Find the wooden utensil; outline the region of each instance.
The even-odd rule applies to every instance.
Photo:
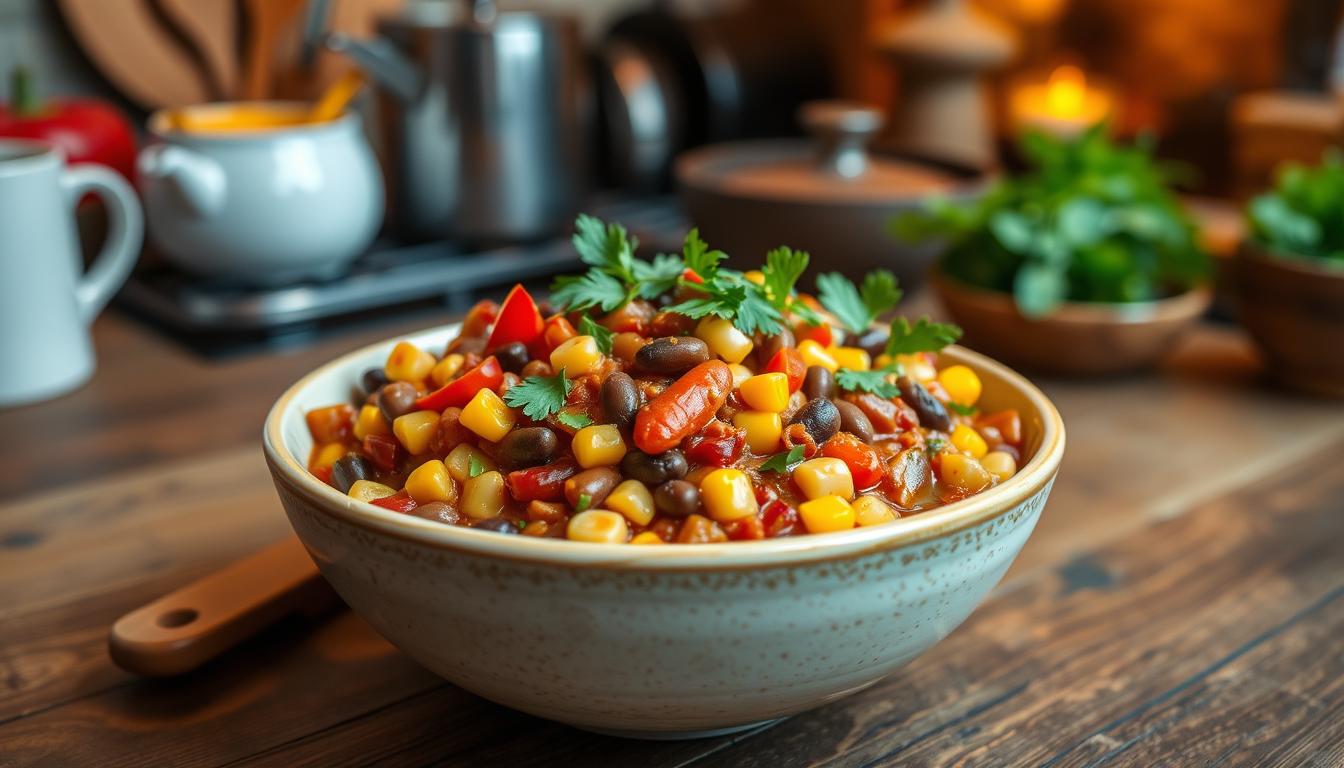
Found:
[[[272,96],[273,81],[276,75],[276,46],[292,25],[303,5],[305,0],[248,0],[245,7],[247,28],[246,39],[247,58],[241,95],[244,100],[261,100]]]
[[[207,77],[187,50],[176,41],[173,34],[154,13],[147,0],[58,0],[58,6],[74,37],[102,74],[128,99],[147,109],[180,106],[210,101],[211,89]]]
[[[229,99],[236,91],[239,72],[237,45],[238,27],[236,0],[154,0],[162,13],[176,28],[179,33],[193,44],[208,73],[215,99]]]
[[[358,70],[353,70],[348,71],[330,86],[308,115],[311,122],[323,122],[337,118],[343,113],[360,90],[364,83],[363,74]]]
[[[109,651],[113,660],[126,671],[149,676],[171,676],[191,671],[286,616],[295,613],[318,615],[341,603],[319,572],[300,541],[293,536],[121,617],[110,630]]]
[[[329,4],[328,9],[313,9],[314,13],[325,21],[316,31],[311,26],[319,21],[310,15],[289,25],[277,46],[275,54],[275,76],[273,97],[302,100],[315,100],[344,75],[355,68],[347,56],[307,45],[305,41],[338,32],[357,39],[367,38],[376,33],[377,18],[396,14],[405,5],[404,0],[341,0]]]

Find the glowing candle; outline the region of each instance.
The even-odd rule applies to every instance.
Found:
[[[1089,82],[1085,73],[1078,67],[1071,65],[1061,65],[1054,70],[1044,82],[1019,83],[1011,93],[1009,106],[1012,125],[1017,132],[1034,128],[1059,136],[1075,135],[1108,118],[1113,111],[1114,99],[1109,91]]]

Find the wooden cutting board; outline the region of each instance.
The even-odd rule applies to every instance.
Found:
[[[238,28],[239,9],[235,0],[154,0],[162,13],[176,28],[177,32],[194,46],[196,54],[206,70],[216,99],[230,98],[235,91],[239,75]]]

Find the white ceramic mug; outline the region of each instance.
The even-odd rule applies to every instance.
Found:
[[[122,284],[138,258],[143,228],[141,210],[132,187],[113,171],[96,165],[66,166],[63,154],[54,147],[34,141],[0,140],[0,407],[18,405],[50,398],[77,388],[90,378],[96,366],[88,326]],[[81,259],[75,219],[76,204],[88,192],[99,196],[109,210],[108,238],[87,274],[80,275]]]

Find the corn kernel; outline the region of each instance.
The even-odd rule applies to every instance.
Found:
[[[763,286],[765,282],[765,277],[762,271],[756,270],[752,270],[744,273],[743,277],[750,282],[754,283],[754,284]]]
[[[586,468],[618,464],[627,452],[627,447],[617,427],[611,424],[586,426],[576,432],[572,440],[571,448],[579,465]]]
[[[456,501],[458,495],[456,485],[443,462],[436,459],[422,464],[410,473],[405,482],[405,489],[415,501],[422,504],[436,501],[451,502]]]
[[[312,461],[310,469],[315,471],[329,468],[338,460],[344,456],[349,452],[349,448],[345,445],[341,443],[329,443],[321,447],[315,455]]]
[[[938,476],[941,481],[951,487],[965,492],[974,493],[981,491],[992,483],[993,477],[975,458],[962,454],[949,452],[939,455]]]
[[[357,480],[351,486],[348,492],[349,496],[357,500],[367,502],[394,495],[396,490],[384,484],[368,480]]]
[[[454,353],[446,356],[431,369],[430,377],[436,387],[441,387],[447,384],[463,367],[465,360],[463,355]]]
[[[502,512],[506,501],[505,478],[499,471],[488,471],[466,481],[463,487],[461,506],[462,513],[474,519],[484,519],[496,517]]]
[[[730,364],[729,368],[732,375],[732,387],[735,389],[740,388],[743,383],[751,378],[753,374],[746,366],[739,364]]]
[[[979,398],[982,390],[982,385],[979,378],[973,370],[963,365],[954,365],[942,370],[938,375],[938,380],[952,401],[964,406],[973,406]]]
[[[624,543],[628,536],[628,526],[624,517],[616,512],[603,509],[591,509],[574,515],[569,521],[566,531],[567,538],[571,540],[598,543]]]
[[[558,371],[563,368],[567,378],[574,378],[594,371],[602,364],[603,356],[594,337],[583,335],[570,338],[562,343],[552,351],[549,359],[554,371]]]
[[[779,445],[783,430],[782,420],[779,413],[770,411],[740,411],[733,416],[733,425],[746,431],[746,443],[754,453],[761,454],[773,453]]]
[[[708,346],[711,353],[716,355],[728,363],[740,363],[752,350],[753,344],[750,338],[734,326],[730,320],[708,315],[697,324],[694,335],[704,341]]]
[[[716,469],[707,474],[700,482],[701,500],[704,507],[715,521],[725,522],[750,516],[758,512],[758,505],[749,479],[743,471],[732,469]]]
[[[920,353],[896,355],[895,360],[912,379],[922,383],[934,380],[938,375],[937,369],[926,356]]]
[[[846,499],[835,495],[828,495],[802,503],[797,509],[805,526],[810,533],[818,533],[848,530],[854,527],[856,520],[855,510]]]
[[[465,426],[480,437],[493,442],[498,442],[512,429],[516,421],[516,414],[490,389],[480,389],[463,410],[459,418],[459,423]]]
[[[854,498],[854,485],[852,475],[847,465],[841,459],[829,457],[810,459],[798,465],[792,472],[792,477],[808,499],[817,499],[828,496],[838,496],[847,500]]]
[[[463,483],[470,478],[470,464],[473,457],[482,468],[482,471],[489,471],[497,469],[495,462],[474,446],[462,442],[451,450],[444,461],[451,476],[459,483]]]
[[[410,455],[418,455],[428,452],[431,441],[438,431],[440,414],[433,411],[416,411],[399,416],[393,421],[392,430],[394,434]]]
[[[787,407],[790,395],[787,374],[780,372],[770,372],[754,376],[739,385],[739,393],[748,406],[756,411],[781,412]]]
[[[638,480],[629,479],[622,482],[613,489],[603,502],[603,506],[622,514],[632,523],[642,526],[646,525],[652,520],[655,510],[653,496],[647,487]]]
[[[838,369],[839,364],[826,348],[814,340],[806,339],[799,343],[796,349],[805,364],[809,366],[820,366],[833,372]]]
[[[390,353],[385,365],[384,372],[390,381],[403,381],[415,384],[421,383],[429,376],[437,361],[433,355],[406,341],[397,343]]]
[[[957,424],[950,436],[951,443],[958,449],[978,459],[985,456],[988,450],[986,442],[976,430],[963,424]]]
[[[376,405],[363,405],[358,413],[353,430],[354,435],[357,439],[362,440],[369,435],[387,435],[391,433],[391,428]]]
[[[858,371],[870,370],[872,361],[869,353],[863,349],[855,347],[832,347],[827,350],[837,363],[838,367]]]
[[[852,506],[854,510],[856,523],[862,527],[882,524],[894,521],[898,516],[895,511],[886,503],[874,496],[862,496],[853,502]]]
[[[1007,480],[1016,473],[1017,469],[1016,461],[1011,454],[1001,451],[996,451],[986,454],[981,460],[982,467],[992,474],[1001,482]]]
[[[646,531],[636,535],[629,543],[639,545],[653,545],[665,543],[657,534],[651,531]]]

